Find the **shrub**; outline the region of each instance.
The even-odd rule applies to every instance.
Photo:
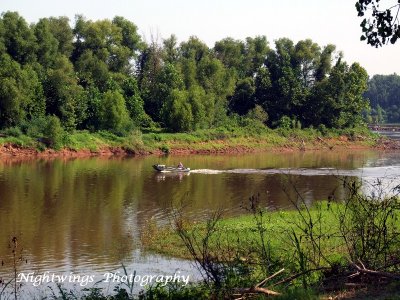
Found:
[[[170,149],[168,145],[162,145],[160,149],[163,153],[168,154],[170,153]]]
[[[27,122],[23,122],[21,126],[22,131],[29,136],[34,138],[38,138],[43,137],[43,133],[46,126],[47,121],[47,117],[40,117],[31,120]]]
[[[51,148],[58,149],[62,147],[63,143],[64,134],[64,130],[58,117],[54,116],[49,116],[47,117],[47,121],[44,127],[43,133],[45,138],[47,139],[47,143]]]
[[[289,116],[285,116],[281,117],[281,118],[278,123],[278,127],[284,129],[290,129],[292,126],[292,121]]]
[[[251,119],[257,120],[263,123],[267,122],[268,120],[268,113],[259,105],[255,105],[255,107],[248,112],[246,116]]]
[[[6,136],[19,137],[22,135],[22,132],[20,128],[18,127],[10,127],[8,128],[7,128],[2,131]]]
[[[318,124],[318,130],[323,136],[327,135],[328,131],[325,125],[324,124],[320,124],[319,126]]]
[[[104,97],[100,106],[100,120],[101,128],[108,130],[118,135],[125,135],[132,128],[133,124],[126,107],[125,101],[122,95],[117,91],[109,91],[105,93]]]

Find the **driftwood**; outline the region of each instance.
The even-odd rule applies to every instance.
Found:
[[[380,277],[384,277],[393,279],[400,280],[400,274],[397,274],[383,271],[371,270],[366,268],[364,264],[360,261],[359,262],[361,266],[360,266],[353,262],[350,262],[350,263],[357,271],[357,272],[349,276],[350,277],[348,278],[357,276],[361,274],[365,274]]]
[[[235,289],[235,291],[234,296],[238,296],[240,298],[235,298],[235,300],[238,300],[243,299],[243,296],[248,295],[262,294],[270,296],[278,296],[282,294],[266,288],[261,287],[264,285],[270,280],[272,279],[284,271],[286,269],[282,269],[267,278],[266,278],[262,281],[254,286],[249,288],[239,288]]]
[[[307,274],[313,272],[322,270],[326,270],[330,268],[324,267],[320,267],[318,268],[312,269],[306,270],[306,271],[295,274],[276,283],[272,286],[282,285],[280,284],[288,283],[299,277]]]

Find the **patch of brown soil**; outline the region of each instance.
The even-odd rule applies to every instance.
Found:
[[[313,141],[294,140],[289,142],[283,146],[273,146],[266,141],[257,141],[257,146],[253,147],[245,145],[231,145],[223,140],[212,142],[220,147],[207,147],[207,143],[197,144],[191,149],[191,145],[185,146],[172,146],[169,153],[175,155],[204,154],[239,154],[261,152],[265,151],[276,152],[284,152],[324,150],[353,150],[372,149],[393,150],[400,149],[400,141],[383,138],[379,140],[376,146],[369,146],[360,142],[362,138],[355,141],[350,140],[345,135],[338,138],[318,138]],[[160,155],[164,154],[161,150],[147,151],[136,151],[122,147],[115,147],[107,146],[94,151],[88,149],[76,150],[66,148],[61,150],[48,149],[41,151],[31,148],[26,148],[11,144],[0,145],[0,159],[9,158],[53,158],[57,157],[76,158],[98,156],[106,157],[115,156],[129,156]]]
[[[60,150],[48,149],[41,151],[31,148],[27,148],[12,144],[5,144],[0,146],[0,158],[25,158],[29,157],[44,158],[65,157],[66,158],[70,157],[71,158],[90,157],[95,156],[125,156],[142,155],[146,155],[151,154],[150,152],[140,151],[134,151],[121,147],[103,147],[95,151],[87,149],[76,150],[72,149],[65,148]]]

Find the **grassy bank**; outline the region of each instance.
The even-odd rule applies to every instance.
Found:
[[[4,130],[0,137],[0,145],[14,148],[13,154],[18,154],[18,150],[28,149],[44,153],[51,148],[57,151],[68,150],[76,152],[85,151],[95,154],[100,153],[106,149],[120,149],[116,153],[124,154],[173,153],[234,153],[249,152],[278,149],[296,150],[319,149],[331,149],[339,147],[358,148],[374,147],[378,141],[377,136],[364,129],[333,130],[299,129],[275,129],[248,127],[241,128],[237,127],[229,128],[224,128],[201,130],[189,133],[166,133],[161,130],[143,131],[136,130],[125,136],[118,136],[106,131],[101,131],[92,133],[88,131],[76,131],[71,133],[61,132],[53,133],[57,136],[44,136],[36,135],[30,136],[15,128]]]
[[[251,197],[247,208],[248,214],[232,218],[222,218],[217,214],[211,215],[206,221],[198,223],[185,219],[181,213],[173,213],[173,226],[165,228],[150,223],[142,238],[145,249],[171,256],[192,259],[204,276],[207,282],[212,282],[212,286],[217,287],[216,293],[226,295],[232,290],[245,297],[249,292],[265,296],[265,290],[256,291],[256,288],[264,286],[272,293],[280,293],[284,299],[312,299],[327,298],[333,295],[340,299],[365,299],[374,294],[373,299],[387,299],[388,295],[395,298],[400,296],[398,292],[400,275],[399,267],[400,263],[400,213],[398,197],[386,197],[382,194],[375,194],[374,198],[364,196],[358,191],[357,183],[344,181],[349,191],[345,201],[340,203],[323,201],[308,209],[301,195],[294,203],[294,209],[290,211],[266,211],[256,197]],[[389,294],[382,290],[390,290]]]
[[[210,241],[210,249],[215,255],[219,255],[220,248],[229,250],[233,246],[237,248],[249,249],[261,242],[259,233],[257,230],[257,217],[251,214],[246,214],[237,217],[223,218],[219,220],[215,228],[218,233]],[[263,230],[270,235],[269,243],[271,247],[275,249],[283,255],[287,254],[292,255],[292,253],[285,253],[288,246],[291,242],[293,231],[297,234],[301,233],[298,225],[301,221],[301,215],[295,210],[283,210],[277,211],[266,212],[263,216]],[[171,226],[158,228],[155,224],[148,224],[148,228],[142,239],[143,244],[147,250],[171,256],[188,259],[192,258],[175,229]],[[310,210],[311,217],[315,219],[319,216],[321,223],[321,230],[327,235],[331,235],[333,238],[325,240],[321,247],[324,249],[329,249],[330,254],[334,257],[341,253],[341,247],[339,241],[333,233],[334,229],[339,227],[338,220],[332,213],[332,207],[328,207],[327,202],[322,202]],[[197,236],[201,236],[205,234],[207,224],[185,221],[184,227],[192,234]],[[225,255],[232,256],[228,253],[223,254]]]

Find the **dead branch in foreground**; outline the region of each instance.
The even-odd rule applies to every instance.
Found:
[[[361,266],[360,266],[353,262],[350,262],[351,266],[352,266],[358,271],[348,277],[353,277],[357,276],[361,274],[365,274],[380,277],[384,277],[393,279],[400,280],[400,274],[397,274],[388,272],[372,270],[366,268],[364,264],[360,261],[359,262]]]
[[[267,282],[275,277],[284,271],[286,269],[282,269],[267,278],[266,278],[262,281],[254,286],[249,288],[241,288],[235,289],[235,294],[232,295],[235,296],[239,296],[239,298],[235,298],[235,300],[239,300],[243,298],[246,294],[247,296],[252,295],[259,294],[263,294],[271,296],[277,296],[282,294],[268,289],[267,288],[263,288],[261,287],[267,283]]]

